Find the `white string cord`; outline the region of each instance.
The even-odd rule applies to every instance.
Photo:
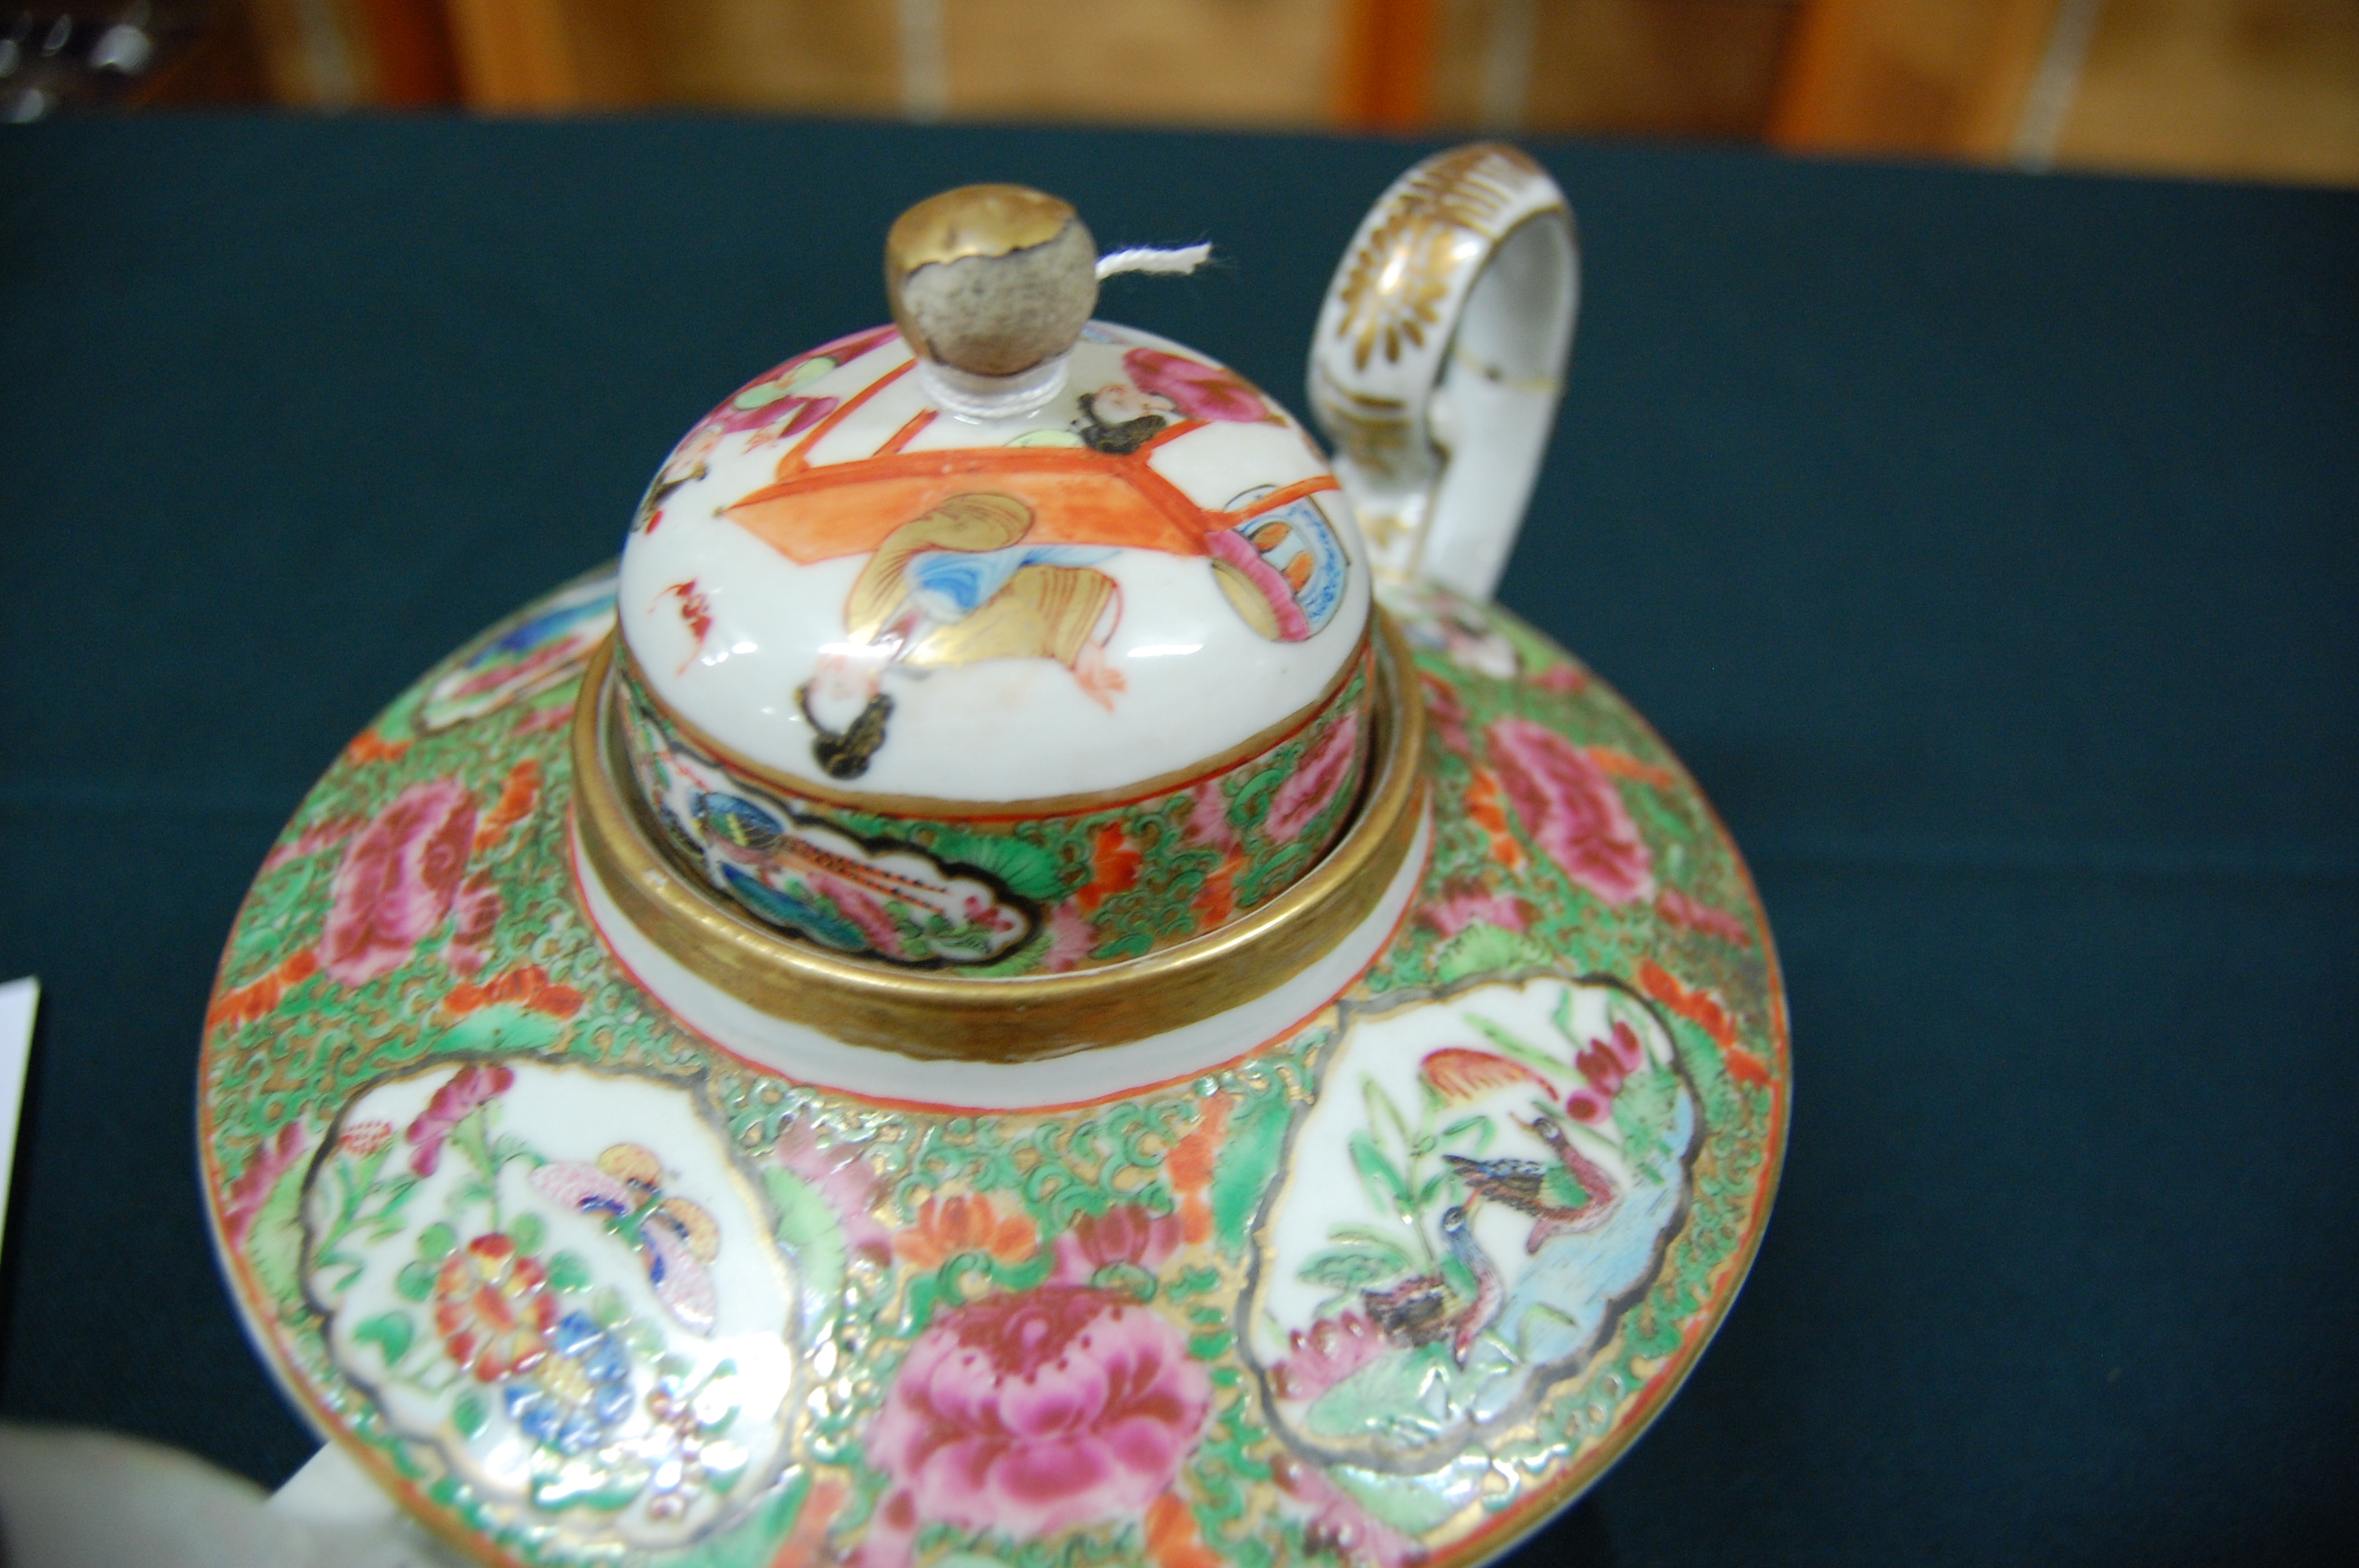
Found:
[[[1096,264],[1096,276],[1101,280],[1117,273],[1138,273],[1158,275],[1187,275],[1208,264],[1213,248],[1207,243],[1178,248],[1134,247],[1111,252],[1100,257]]]

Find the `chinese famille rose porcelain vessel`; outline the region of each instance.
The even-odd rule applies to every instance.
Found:
[[[1634,712],[1566,653],[1485,600],[1512,543],[1553,417],[1575,304],[1571,217],[1544,172],[1488,144],[1430,158],[1385,193],[1340,266],[1311,349],[1310,399],[1335,460],[1271,397],[1188,347],[1090,317],[1103,272],[1185,268],[1176,253],[1098,251],[1071,208],[1017,187],[969,187],[913,208],[887,242],[892,325],[839,338],[751,381],[679,442],[631,520],[619,565],[556,589],[431,670],[344,751],[267,858],[231,936],[206,1028],[200,1106],[207,1193],[224,1269],[262,1352],[320,1431],[445,1546],[486,1563],[905,1568],[1472,1563],[1501,1552],[1584,1489],[1661,1409],[1726,1313],[1766,1224],[1787,1129],[1787,1023],[1769,935],[1737,851],[1678,762]]]

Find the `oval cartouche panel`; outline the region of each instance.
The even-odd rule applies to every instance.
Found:
[[[1285,1175],[1259,1234],[1258,1271],[1243,1316],[1277,1423],[1297,1445],[1331,1462],[1377,1517],[1424,1534],[1480,1500],[1451,1463],[1476,1447],[1523,1422],[1553,1385],[1584,1368],[1659,1273],[1669,1243],[1687,1217],[1691,1162],[1702,1141],[1700,1109],[1669,1029],[1645,1000],[1621,985],[1538,976],[1514,982],[1480,981],[1376,1013],[1353,1013],[1321,1076],[1321,1096],[1295,1129]]]
[[[795,1405],[797,1298],[751,1174],[739,1169],[724,1139],[681,1088],[626,1075],[499,1058],[436,1061],[369,1087],[347,1105],[311,1165],[302,1202],[303,1286],[337,1369],[373,1397],[395,1433],[431,1446],[492,1507],[528,1507],[584,1544],[657,1549],[696,1539],[764,1490],[781,1465]]]

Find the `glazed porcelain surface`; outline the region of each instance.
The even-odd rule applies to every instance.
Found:
[[[1375,654],[1364,644],[1309,708],[1234,754],[1204,759],[1201,775],[1005,811],[939,801],[826,799],[754,772],[682,731],[630,666],[615,673],[611,703],[636,789],[662,838],[711,885],[756,918],[833,951],[984,978],[1058,972],[1134,958],[1225,925],[1282,892],[1319,860],[1342,830],[1365,770]],[[1137,845],[1141,865],[1116,886],[1089,870],[1102,842]],[[1031,730],[1033,743],[1051,751],[1062,731],[1050,723]],[[999,744],[1013,749],[1028,728],[1013,719]]]
[[[822,1550],[885,1568],[964,1554],[1019,1564],[1049,1552],[1192,1568],[1343,1550],[1387,1562],[1473,1560],[1513,1539],[1606,1465],[1685,1373],[1728,1304],[1765,1219],[1785,1127],[1784,1016],[1767,932],[1740,860],[1689,779],[1642,721],[1582,666],[1506,615],[1429,589],[1397,603],[1429,715],[1434,820],[1411,900],[1373,962],[1330,1003],[1190,1076],[1080,1103],[987,1109],[932,1102],[923,1073],[889,1096],[824,1089],[715,1046],[655,1003],[598,936],[568,870],[566,737],[587,634],[613,613],[610,584],[564,590],[428,676],[351,746],[282,836],[234,931],[206,1036],[202,1150],[220,1247],[268,1355],[305,1409],[430,1523],[494,1561],[603,1563],[625,1546],[681,1565],[820,1560]]]
[[[1289,415],[1231,372],[1150,334],[1090,322],[1062,362],[1063,391],[1023,416],[977,421],[935,407],[908,343],[889,326],[790,359],[734,395],[685,438],[659,471],[634,524],[621,567],[621,737],[640,797],[670,849],[754,918],[837,952],[989,978],[1125,962],[1223,925],[1285,890],[1332,844],[1365,770],[1370,692],[1369,557],[1327,464]],[[1102,840],[1139,846],[1148,861],[1120,888],[1083,872]]]
[[[1477,144],[1435,155],[1403,175],[1371,209],[1345,254],[1313,333],[1308,382],[1315,417],[1337,446],[1337,468],[1349,481],[1381,571],[1428,578],[1477,599],[1487,599],[1505,568],[1554,424],[1579,297],[1571,213],[1554,183],[1527,154],[1498,144]]]
[[[624,553],[623,635],[653,697],[720,750],[830,795],[1013,803],[1194,781],[1212,760],[1296,721],[1332,691],[1367,628],[1370,568],[1328,464],[1289,415],[1231,372],[1150,333],[1093,322],[1071,353],[1064,393],[1032,414],[986,422],[959,418],[928,403],[908,347],[890,327],[857,335],[789,361],[734,395],[685,438],[658,477]],[[826,762],[866,714],[886,708],[878,741],[853,770]]]
[[[1581,1492],[1661,1410],[1727,1312],[1764,1229],[1787,1137],[1787,1015],[1768,930],[1738,852],[1675,757],[1614,691],[1515,617],[1430,579],[1381,579],[1317,449],[1267,397],[1179,345],[1093,323],[1041,407],[995,423],[931,410],[901,338],[867,332],[790,362],[723,405],[667,462],[614,568],[557,589],[430,670],[349,745],[273,848],[231,934],[204,1033],[199,1133],[213,1239],[257,1344],[303,1411],[420,1522],[482,1563],[685,1568],[1268,1568],[1305,1561],[1455,1568],[1494,1557]],[[1495,147],[1429,159],[1380,202],[1483,221],[1370,283],[1431,336],[1491,341],[1526,304],[1481,282],[1484,256],[1567,315],[1527,357],[1533,390],[1560,369],[1571,294],[1570,220],[1538,167]],[[1052,198],[984,191],[1068,251],[1088,236]],[[1392,513],[1412,560],[1447,515]]]

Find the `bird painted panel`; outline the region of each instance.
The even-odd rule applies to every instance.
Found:
[[[1321,1096],[1297,1129],[1289,1170],[1321,1173],[1316,1181],[1288,1181],[1266,1211],[1248,1335],[1277,1418],[1296,1440],[1322,1455],[1430,1463],[1439,1479],[1478,1433],[1495,1444],[1500,1429],[1527,1418],[1543,1391],[1588,1367],[1658,1272],[1667,1242],[1686,1218],[1692,1162],[1703,1141],[1701,1108],[1671,1030],[1643,996],[1614,980],[1538,977],[1511,983],[1484,982],[1373,1012],[1351,1009],[1324,1069]]]

